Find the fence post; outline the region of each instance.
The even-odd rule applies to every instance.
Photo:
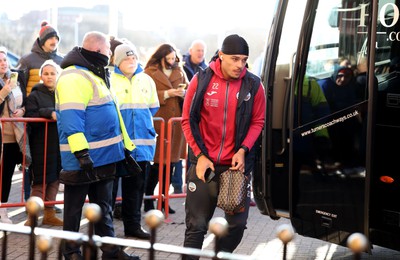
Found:
[[[84,256],[83,254],[84,259],[91,259],[89,258],[97,259],[97,247],[100,245],[97,245],[95,240],[94,237],[94,224],[100,220],[101,216],[101,209],[99,205],[92,203],[88,203],[90,204],[85,205],[83,209],[83,213],[85,217],[89,220],[88,229],[88,241],[86,247],[84,244]]]
[[[360,260],[361,258],[361,253],[365,251],[367,248],[368,243],[367,239],[364,234],[360,233],[354,233],[348,237],[347,242],[347,246],[351,249],[354,254],[354,259],[356,260]]]
[[[38,197],[34,196],[31,196],[28,200],[26,204],[26,209],[28,213],[28,218],[30,221],[31,227],[30,240],[29,259],[34,259],[35,251],[35,242],[36,242],[34,230],[37,225],[38,219],[38,215],[44,208],[44,203],[42,199]]]
[[[165,218],[164,217],[163,213],[159,210],[151,210],[145,214],[145,222],[150,229],[151,235],[150,240],[149,259],[149,260],[153,260],[155,259],[155,255],[154,244],[156,240],[156,230],[163,222]]]
[[[163,195],[163,177],[164,173],[163,169],[164,161],[164,157],[165,129],[165,122],[163,118],[159,117],[155,117],[154,116],[153,121],[160,121],[160,132],[158,137],[159,139],[159,181],[158,183],[159,187],[157,205],[157,209],[160,210],[162,209]]]
[[[221,217],[216,217],[212,219],[211,219],[209,223],[209,231],[214,234],[216,238],[215,242],[215,246],[214,251],[215,249],[215,255],[213,258],[214,260],[218,259],[218,256],[217,255],[220,250],[220,238],[226,235],[228,231],[228,223],[225,218]]]
[[[283,260],[286,260],[287,254],[287,244],[293,239],[294,235],[294,230],[292,226],[288,224],[283,224],[277,227],[277,235],[284,245],[283,252]]]
[[[169,217],[169,191],[171,172],[172,170],[170,166],[171,166],[171,158],[172,138],[172,127],[175,122],[179,122],[180,125],[181,123],[182,117],[173,117],[168,120],[167,125],[167,137],[166,158],[166,178],[165,183],[164,206],[164,210],[167,220]]]
[[[52,245],[52,241],[51,237],[43,235],[39,237],[38,242],[38,248],[39,250],[42,254],[41,258],[42,260],[46,260],[48,256],[48,251],[51,249]]]
[[[7,251],[8,237],[7,231],[3,231],[3,235],[4,235],[3,239],[2,248],[2,255],[1,259],[5,260],[7,255]]]

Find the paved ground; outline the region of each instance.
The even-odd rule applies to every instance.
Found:
[[[252,256],[257,259],[283,259],[283,246],[279,239],[276,238],[276,230],[278,226],[289,223],[287,219],[272,220],[268,217],[260,214],[256,207],[251,207],[248,223],[248,228],[245,232],[243,240],[235,252],[242,255]],[[296,234],[293,241],[288,244],[287,253],[287,259],[294,259],[298,260],[307,259],[355,259],[351,251],[347,248],[314,239],[301,236]],[[176,214],[170,215],[168,219],[163,223],[157,231],[156,242],[178,246],[182,246],[185,227],[184,222],[184,198],[173,198],[170,202],[172,208],[176,210]],[[25,235],[15,234],[11,234],[8,239],[7,259],[28,259],[29,245],[29,237]],[[372,255],[362,254],[361,259],[400,259],[400,252],[395,251],[379,247],[374,247]],[[26,219],[25,209],[21,207],[9,208],[9,213],[14,224],[22,226]],[[16,172],[14,179],[10,202],[19,202],[21,195],[21,174]],[[150,253],[145,250],[128,247],[125,252],[139,254],[143,260],[148,259]],[[169,254],[160,252],[156,254],[156,258],[161,260],[180,259],[180,255]],[[123,238],[124,236],[122,221],[116,220],[114,222],[117,237]],[[214,245],[213,235],[208,235],[205,240],[205,248],[212,251]],[[48,259],[57,259],[57,252],[58,240],[54,240],[54,245],[48,256]],[[87,221],[82,221],[82,225],[81,232],[87,232]],[[218,208],[214,216],[223,216],[222,212]],[[54,229],[62,229],[58,227],[42,226],[42,227]],[[4,241],[3,234],[0,234],[0,240]],[[62,192],[58,195],[62,200]],[[38,252],[35,259],[39,259]],[[58,215],[62,218],[62,213]]]

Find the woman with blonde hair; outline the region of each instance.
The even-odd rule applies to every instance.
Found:
[[[23,162],[23,155],[22,151],[25,151],[25,166],[28,167],[31,161],[29,148],[24,141],[24,122],[3,122],[1,128],[2,133],[0,136],[1,140],[2,138],[3,156],[1,163],[2,174],[1,201],[3,203],[7,202],[10,194],[12,179],[16,165],[17,165]],[[23,117],[25,113],[25,109],[26,89],[23,72],[11,69],[7,58],[7,49],[4,47],[0,47],[0,118],[16,118]],[[0,208],[0,222],[5,223],[12,223],[8,216],[6,208]],[[16,75],[16,81],[11,80],[11,76],[12,74]]]

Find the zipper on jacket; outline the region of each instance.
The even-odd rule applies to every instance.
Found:
[[[225,98],[224,110],[223,125],[222,139],[221,141],[220,150],[217,157],[217,163],[216,161],[217,165],[220,161],[221,156],[224,145],[226,134],[226,125],[228,105],[229,89],[229,82],[227,82],[227,84]]]

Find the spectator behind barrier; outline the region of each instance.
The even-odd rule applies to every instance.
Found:
[[[47,132],[46,163],[44,166],[44,147],[46,136],[45,137],[46,124],[42,122],[38,123],[30,123],[30,133],[29,137],[32,156],[31,175],[32,179],[31,196],[41,197],[45,201],[55,201],[59,187],[59,174],[61,170],[61,163],[58,132],[56,122],[49,122]],[[26,117],[37,118],[42,118],[56,120],[55,103],[55,95],[54,93],[58,76],[61,72],[61,68],[53,60],[46,60],[40,68],[39,75],[42,81],[35,85],[32,89],[31,95],[28,96],[26,106]],[[42,224],[46,225],[59,226],[63,226],[63,221],[56,216],[56,212],[53,205],[45,205],[44,214]],[[31,225],[30,218],[25,223],[26,227]],[[46,168],[46,179],[43,179],[43,175]],[[43,191],[43,181],[46,184]]]
[[[2,125],[2,129],[3,156],[2,161],[3,165],[1,195],[1,203],[7,203],[11,189],[12,179],[16,165],[23,163],[23,151],[26,150],[25,166],[28,168],[31,162],[31,157],[29,147],[29,140],[27,140],[27,146],[24,147],[24,122],[6,122]],[[24,76],[23,71],[19,70],[10,69],[7,57],[7,49],[4,47],[0,47],[0,110],[1,118],[16,118],[23,117],[25,113],[26,93]],[[12,223],[8,216],[6,208],[0,208],[0,222],[5,223]],[[12,72],[17,72],[18,74],[15,82],[10,80]]]
[[[163,118],[165,122],[165,132],[167,134],[168,120],[173,117],[181,117],[182,113],[180,104],[185,96],[186,91],[185,89],[188,83],[186,75],[183,69],[179,64],[180,60],[177,52],[174,47],[169,44],[162,44],[155,51],[150,58],[145,67],[145,73],[152,77],[156,85],[158,97],[160,104],[160,108],[154,116]],[[181,158],[184,158],[186,151],[186,144],[180,124],[173,124],[172,130],[171,151],[171,163],[168,167],[171,169],[170,173],[172,174],[175,164],[180,162]],[[153,195],[158,181],[159,172],[160,142],[166,142],[158,138],[154,160],[146,185],[146,195]],[[145,211],[154,209],[154,205],[152,200],[146,200],[144,205]],[[155,123],[155,128],[158,135],[160,135],[161,127],[159,123]],[[164,154],[164,166],[164,175],[166,172],[166,154]],[[166,185],[164,181],[163,188],[163,194],[165,194]],[[169,213],[175,213],[174,209],[169,208]],[[162,179],[165,181],[165,177]]]
[[[39,83],[40,79],[39,72],[41,66],[45,61],[50,59],[54,61],[59,66],[64,56],[58,52],[58,48],[60,40],[60,37],[57,29],[50,25],[46,20],[41,23],[41,28],[38,36],[32,46],[30,53],[23,55],[20,59],[17,65],[18,69],[24,70],[25,74],[25,79],[27,83],[26,90],[28,96],[32,89],[35,84]]]

